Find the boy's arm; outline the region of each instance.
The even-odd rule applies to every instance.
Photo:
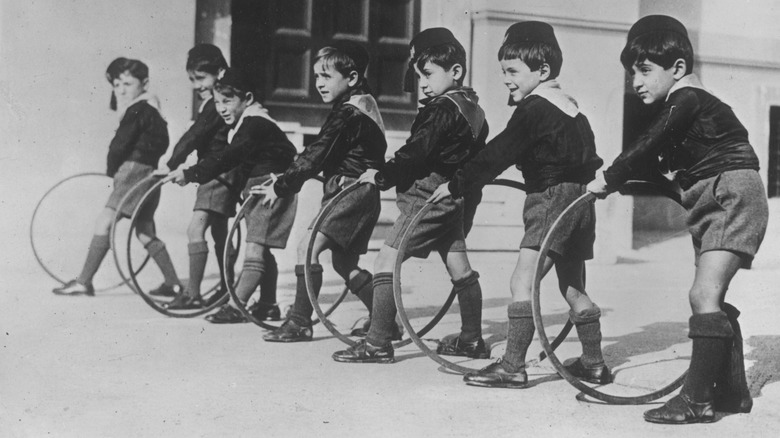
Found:
[[[342,108],[339,112],[330,115],[321,129],[315,141],[305,147],[305,149],[279,178],[272,187],[277,196],[284,197],[289,196],[300,191],[302,186],[305,181],[317,175],[322,169],[328,156],[337,152],[337,147],[348,123],[348,114],[346,108]]]
[[[140,115],[136,109],[129,109],[122,119],[118,128],[109,146],[109,150],[107,158],[107,176],[113,177],[124,162],[132,153],[133,146],[138,139],[144,127]]]
[[[262,122],[259,117],[246,118],[226,148],[220,153],[212,155],[183,171],[184,179],[188,182],[196,182],[202,184],[211,180],[223,173],[239,166],[249,157],[255,148],[260,147],[262,140],[270,134],[270,127]]]
[[[184,133],[175,146],[171,156],[167,163],[167,167],[172,170],[184,163],[187,157],[195,150],[202,150],[211,140],[218,128],[224,123],[216,111],[213,104],[209,105],[207,104],[187,131]]]
[[[617,188],[627,181],[634,174],[639,170],[635,168],[652,156],[660,153],[661,149],[677,137],[681,137],[690,127],[699,104],[697,95],[690,89],[683,88],[673,93],[648,128],[622,153],[615,159],[613,163],[604,173],[604,178],[608,186],[612,188]]]

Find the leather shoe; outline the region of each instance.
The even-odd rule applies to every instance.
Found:
[[[206,320],[212,323],[219,324],[223,324],[244,323],[248,322],[248,319],[244,317],[240,310],[229,305],[230,304],[225,304],[216,312],[205,317]]]
[[[702,423],[714,422],[715,418],[712,402],[697,403],[690,400],[686,394],[682,393],[672,398],[661,407],[649,410],[644,413],[644,419],[649,422],[667,424],[679,424]]]
[[[365,340],[361,340],[355,345],[345,350],[338,351],[333,353],[332,357],[336,362],[351,363],[390,363],[394,362],[394,349],[391,344],[381,347],[374,346]]]
[[[182,293],[183,288],[180,284],[172,285],[168,285],[164,283],[158,287],[150,291],[149,290],[149,295],[154,296],[171,297],[175,297]]]
[[[584,367],[579,357],[575,361],[568,365],[564,365],[564,366],[568,372],[579,379],[590,383],[599,384],[607,384],[612,383],[613,379],[609,369],[605,364],[595,368]]]
[[[258,301],[258,302],[248,309],[250,314],[256,319],[260,321],[281,321],[281,311],[276,303],[272,304],[263,303]]]
[[[311,341],[313,337],[312,328],[309,326],[301,326],[291,319],[287,319],[278,329],[269,332],[264,335],[263,339],[268,342],[285,342],[283,343],[296,342]]]
[[[370,317],[362,317],[353,324],[353,328],[350,333],[350,336],[364,338],[367,336],[371,326],[371,321]],[[398,341],[402,340],[404,333],[403,326],[399,325],[397,322],[393,321],[393,329],[392,334],[390,338],[391,341]],[[358,326],[362,320],[363,321],[362,325]]]
[[[84,284],[74,279],[59,287],[53,289],[52,292],[57,295],[74,296],[80,295],[93,296],[95,295],[94,291],[94,287],[90,284]]]
[[[183,293],[178,295],[169,303],[164,307],[168,310],[189,310],[202,309],[205,304],[200,296],[190,296]]]
[[[523,369],[517,372],[511,372],[507,371],[501,359],[476,372],[468,373],[462,378],[467,385],[495,388],[504,388],[519,389],[526,388],[528,384],[527,372]]]
[[[487,349],[483,337],[471,342],[463,342],[459,336],[448,341],[440,342],[437,348],[437,353],[441,355],[452,356],[463,356],[476,359],[490,359],[490,353]]]

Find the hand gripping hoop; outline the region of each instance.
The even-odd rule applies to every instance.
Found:
[[[34,257],[43,270],[52,278],[64,285],[65,281],[56,274],[45,264],[40,255],[35,244],[34,233],[37,215],[41,207],[48,198],[54,191],[67,182],[74,179],[86,177],[91,177],[95,176],[108,178],[105,174],[96,172],[86,172],[72,175],[61,180],[48,189],[36,205],[32,215],[29,230],[29,237]],[[96,292],[106,291],[120,286],[124,284],[129,284],[129,279],[120,273],[123,280],[113,285],[96,288]],[[140,265],[136,273],[140,272],[146,265],[150,258],[147,253],[146,257]],[[116,247],[112,243],[111,248],[116,258]],[[112,233],[114,228],[115,221],[112,225]]]
[[[633,405],[647,403],[669,394],[682,385],[687,371],[665,387],[647,394],[630,397],[607,394],[585,384],[569,373],[554,353],[555,345],[551,346],[546,335],[541,311],[540,294],[540,285],[544,272],[544,262],[548,253],[559,224],[563,222],[568,215],[583,206],[596,201],[596,196],[591,193],[586,193],[571,203],[559,216],[551,227],[540,248],[532,294],[533,317],[542,347],[556,370],[565,380],[585,394],[609,404]],[[665,196],[679,204],[681,203],[680,196],[677,192],[653,183],[642,181],[629,181],[624,186],[625,192],[638,193],[651,193]]]
[[[463,374],[480,370],[477,368],[470,368],[454,363],[442,358],[439,354],[429,348],[420,337],[420,333],[415,333],[412,327],[403,304],[403,299],[401,285],[401,268],[405,257],[406,249],[414,229],[434,204],[426,204],[415,216],[404,231],[398,250],[398,254],[394,265],[393,288],[398,315],[413,342],[430,358],[447,369]],[[524,184],[516,181],[504,179],[496,179],[487,185],[504,186],[521,190],[525,190]],[[567,336],[573,325],[569,320],[554,340],[550,351],[555,349]],[[448,308],[456,296],[454,290],[448,298],[446,305]],[[548,354],[543,351],[535,362],[544,360]],[[441,319],[443,315],[441,311],[437,318]],[[447,308],[443,308],[445,313]]]
[[[167,182],[161,176],[151,175],[140,182],[130,190],[120,204],[114,219],[115,222],[121,218],[121,207],[133,191],[137,190],[151,179],[159,179],[155,184],[150,187],[141,197],[136,206],[131,217],[129,230],[127,236],[127,261],[130,280],[135,291],[148,305],[161,314],[172,317],[183,318],[190,318],[199,316],[209,312],[227,302],[227,295],[223,296],[215,302],[201,309],[183,310],[170,310],[165,307],[168,301],[155,298],[149,295],[139,284],[137,278],[137,274],[133,269],[133,262],[130,256],[132,239],[140,211],[151,195],[160,190],[161,186]],[[208,300],[209,295],[215,293],[219,286],[219,282],[202,295],[204,299]],[[117,260],[117,267],[120,271],[120,275],[124,275]],[[115,233],[112,232],[112,243],[115,238]],[[230,235],[227,240],[230,242]]]

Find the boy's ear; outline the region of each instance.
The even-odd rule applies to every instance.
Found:
[[[549,79],[551,71],[549,64],[545,63],[544,63],[539,67],[540,81],[543,82]]]
[[[254,94],[251,92],[247,92],[246,95],[246,99],[247,105],[249,105],[255,102]]]
[[[357,85],[358,82],[360,77],[357,71],[354,70],[350,71],[350,72],[347,77],[349,87],[351,88]]]
[[[147,78],[142,81],[142,87],[144,91],[146,91],[148,87],[149,83],[149,79]]]
[[[463,68],[458,62],[451,67],[451,71],[453,72],[453,76],[456,81],[459,81],[463,79]]]
[[[673,77],[675,80],[679,80],[686,75],[687,69],[687,63],[683,58],[679,58],[673,63],[672,68]]]

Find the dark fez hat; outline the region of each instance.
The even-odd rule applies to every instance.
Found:
[[[440,27],[426,29],[416,35],[410,42],[410,50],[412,55],[404,80],[404,91],[409,92],[415,91],[414,80],[414,63],[422,52],[426,49],[446,44],[453,44],[462,48],[462,46],[449,29]]]
[[[355,64],[357,72],[364,75],[369,62],[369,53],[363,46],[355,42],[346,40],[340,40],[338,41],[334,41],[328,44],[328,46],[333,48],[352,59]]]
[[[513,24],[508,28],[505,34],[503,44],[543,43],[555,47],[559,47],[557,40],[554,33],[553,27],[547,23],[539,21],[526,21]]]
[[[217,82],[221,85],[225,86],[229,86],[233,88],[241,91],[248,92],[252,91],[251,85],[245,76],[238,70],[234,68],[229,68],[224,70],[223,74],[218,78]]]
[[[648,15],[638,20],[631,28],[628,34],[627,41],[630,42],[636,38],[644,35],[656,32],[671,32],[679,34],[687,39],[688,35],[686,28],[681,22],[669,16],[663,15]]]

